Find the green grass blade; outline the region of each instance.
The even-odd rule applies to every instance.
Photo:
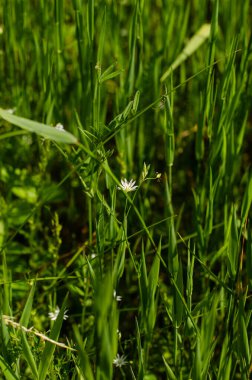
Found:
[[[237,336],[238,351],[239,353],[241,366],[244,370],[244,372],[248,373],[250,365],[251,356],[250,351],[249,339],[248,332],[245,319],[245,312],[244,308],[245,308],[243,296],[239,301],[238,318],[238,338]]]
[[[32,353],[30,345],[26,337],[26,335],[24,331],[21,331],[21,332],[22,352],[24,356],[24,357],[28,364],[31,370],[34,379],[38,379],[39,378],[38,371],[35,359]]]
[[[252,198],[252,171],[250,171],[247,185],[243,199],[241,211],[241,232],[245,222],[248,215],[249,210],[251,206]],[[240,231],[240,235],[241,237],[241,233]]]
[[[202,368],[201,353],[201,341],[199,337],[197,339],[195,351],[193,366],[192,371],[192,379],[195,380],[202,380],[201,373]]]
[[[181,53],[171,65],[167,71],[163,74],[160,80],[162,82],[164,82],[170,74],[198,49],[205,41],[210,35],[210,24],[205,24],[201,26],[201,27],[189,41]]]
[[[4,358],[0,355],[0,366],[4,375],[6,380],[19,380],[19,379],[15,374],[14,372],[9,366],[6,362]]]
[[[100,84],[110,79],[112,79],[118,76],[122,73],[122,70],[117,70],[113,72],[106,75],[103,75],[106,73],[104,73],[100,76],[99,81]]]
[[[249,287],[251,290],[252,286],[252,226],[250,220],[247,227],[247,232],[248,236],[246,254],[246,270],[248,277],[249,283]]]
[[[31,349],[27,340],[25,332],[21,330],[21,334],[22,348],[23,354],[33,374],[34,378],[34,379],[38,379],[38,372],[35,360],[32,353]],[[35,287],[36,283],[34,282],[31,289],[24,309],[20,320],[20,325],[27,327],[29,322],[32,306],[35,291]]]
[[[39,376],[39,380],[45,380],[48,372],[49,367],[53,358],[54,351],[56,346],[52,343],[47,341],[45,345],[39,365],[39,369],[38,372]],[[68,295],[66,295],[59,313],[58,316],[53,325],[49,338],[57,342],[60,332],[63,321],[64,314],[66,307],[67,299]]]
[[[33,283],[30,292],[25,305],[22,315],[20,319],[20,324],[25,327],[27,327],[29,322],[31,312],[32,308],[32,306],[35,290],[36,283],[34,281]]]
[[[157,290],[159,278],[160,261],[161,245],[161,240],[160,238],[159,246],[149,273],[148,280],[147,303],[148,301],[147,323],[148,335],[151,336],[153,330],[156,322],[157,308],[157,303],[158,299],[157,294]]]
[[[177,380],[177,378],[171,368],[168,363],[165,359],[163,355],[162,359],[163,357],[163,360],[165,367],[166,372],[167,380]]]
[[[0,115],[2,118],[10,123],[22,128],[26,130],[37,134],[45,138],[56,142],[70,144],[77,144],[78,142],[75,136],[65,130],[61,131],[54,127],[28,119],[14,115],[7,111],[0,108]]]
[[[231,278],[234,279],[236,275],[238,270],[239,270],[238,265],[239,248],[238,233],[237,221],[236,212],[236,207],[234,206],[233,205],[230,215],[229,225],[228,230],[226,235],[227,237],[227,248],[228,266],[228,270]]]
[[[73,325],[73,329],[78,346],[79,366],[83,376],[85,380],[94,380],[94,376],[87,353],[84,347],[84,343],[83,345],[81,334],[77,325]]]

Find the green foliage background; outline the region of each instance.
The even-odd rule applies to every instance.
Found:
[[[252,256],[251,205],[252,197],[251,156],[251,98],[252,10],[250,1],[206,0],[125,0],[119,1],[71,0],[1,0],[0,7],[0,171],[1,330],[0,375],[7,379],[173,379],[248,379],[251,375],[251,312]],[[136,180],[137,190],[132,192],[119,191],[120,179]],[[61,310],[56,321],[50,321],[47,314],[59,304]],[[68,346],[63,348],[38,336],[39,332]],[[116,354],[126,356],[127,363],[117,367]],[[69,134],[55,130],[56,123],[62,123]],[[63,319],[66,307],[69,319]]]

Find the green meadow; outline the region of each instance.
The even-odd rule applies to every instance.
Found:
[[[13,380],[110,380],[114,379],[139,380],[223,380],[252,378],[252,149],[252,3],[248,0],[0,0],[0,379]]]

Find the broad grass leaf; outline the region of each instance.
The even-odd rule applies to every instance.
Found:
[[[0,115],[2,118],[10,123],[22,128],[26,130],[37,134],[47,139],[60,143],[73,144],[77,144],[78,142],[77,138],[73,135],[65,130],[61,131],[54,127],[38,122],[18,116],[14,115],[7,111],[0,108]]]
[[[160,80],[162,82],[170,75],[172,71],[176,69],[179,66],[190,56],[201,46],[210,35],[210,24],[205,24],[201,26],[201,27],[188,42],[184,49],[170,66],[167,71],[163,74]]]

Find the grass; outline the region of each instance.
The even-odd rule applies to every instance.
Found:
[[[252,48],[251,21],[252,9],[249,0],[240,2],[211,0],[173,1],[164,0],[86,1],[81,0],[63,1],[3,0],[0,6],[0,190],[0,286],[1,323],[0,328],[0,377],[4,379],[83,379],[87,380],[132,379],[136,380],[174,379],[249,379],[252,371],[251,344],[252,237],[251,224],[252,182],[251,159],[251,66]],[[132,191],[122,179],[135,181]]]

